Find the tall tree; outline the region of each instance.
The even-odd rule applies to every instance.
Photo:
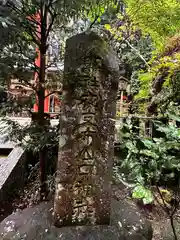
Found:
[[[71,21],[75,21],[78,19],[85,19],[89,18],[93,19],[102,14],[106,7],[112,4],[115,1],[105,0],[84,1],[44,0],[24,0],[13,2],[15,1],[8,0],[6,4],[16,18],[11,18],[11,24],[20,27],[16,38],[16,42],[9,46],[9,50],[16,52],[16,67],[12,67],[13,71],[20,80],[32,88],[37,96],[38,106],[37,120],[39,135],[43,135],[46,129],[46,124],[44,110],[44,106],[45,92],[47,80],[46,75],[47,69],[49,65],[46,61],[46,58],[49,47],[49,37],[55,26],[59,25],[62,28]],[[40,157],[41,181],[41,193],[46,192],[46,184],[45,186],[46,179],[45,162],[46,150],[43,146],[39,153]],[[36,72],[39,80],[33,83],[24,78],[24,73],[26,73],[28,68]],[[35,49],[38,49],[40,60],[40,65],[38,66],[34,63],[35,55]],[[21,51],[17,54],[17,49]],[[37,17],[38,14],[39,20]]]

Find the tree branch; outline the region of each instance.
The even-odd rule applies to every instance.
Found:
[[[95,19],[93,21],[90,25],[88,29],[89,31],[91,29],[98,19],[99,17],[99,15],[96,15]]]
[[[29,80],[25,80],[25,78],[21,76],[20,77],[18,73],[20,72],[23,73],[23,71],[19,70],[18,71],[13,73],[12,76],[13,74],[15,78],[16,77],[18,80],[19,78],[20,83],[23,84],[23,82],[33,90],[36,92],[37,92],[37,90],[34,85],[29,82],[27,81]]]
[[[146,60],[145,59],[136,48],[133,47],[127,39],[124,39],[124,40],[128,45],[140,58],[145,64],[149,69],[150,67]]]
[[[48,37],[54,23],[56,16],[57,18],[57,14],[55,11],[54,13],[50,10],[50,6],[49,9],[46,10],[50,13],[51,17],[51,23],[50,23],[46,32],[46,37],[45,35],[46,39],[46,41]]]
[[[51,92],[44,97],[45,98],[49,97],[50,96],[55,93],[61,93],[63,91],[59,90],[55,90]]]

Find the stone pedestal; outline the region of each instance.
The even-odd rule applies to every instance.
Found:
[[[75,36],[67,40],[64,71],[64,75],[63,92],[64,92],[62,113],[60,119],[61,126],[60,135],[60,144],[57,169],[56,185],[56,189],[54,205],[54,218],[56,226],[73,225],[84,225],[109,224],[110,216],[111,182],[113,159],[113,151],[116,105],[116,99],[118,87],[118,78],[119,68],[117,60],[114,54],[103,40],[94,33],[83,33]]]

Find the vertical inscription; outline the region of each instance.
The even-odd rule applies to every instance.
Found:
[[[94,183],[94,177],[96,174],[96,167],[93,148],[93,137],[97,130],[97,124],[95,118],[96,113],[97,97],[96,88],[97,86],[97,80],[92,70],[94,65],[90,59],[86,59],[82,67],[80,67],[81,71],[78,73],[80,74],[79,78],[88,79],[88,83],[86,82],[88,88],[84,89],[79,97],[80,103],[76,105],[80,111],[80,117],[79,122],[77,127],[76,125],[75,137],[80,136],[78,139],[77,148],[79,150],[75,157],[76,167],[76,178],[72,188],[73,190],[73,210],[72,221],[81,223],[91,224],[95,224],[96,220],[94,204],[95,187],[93,183]],[[92,95],[93,89],[95,93],[94,96]],[[96,83],[94,87],[93,82]]]
[[[95,34],[88,34],[84,33],[73,37],[67,41],[64,71],[64,82],[63,86],[64,98],[62,111],[60,119],[60,139],[57,169],[57,175],[55,185],[54,220],[56,226],[75,225],[81,225],[108,224],[110,219],[111,177],[113,153],[114,123],[111,119],[115,117],[116,95],[117,92],[116,85],[113,85],[114,78],[110,76],[106,62],[106,56],[99,57],[96,53],[104,51],[99,51],[99,47],[104,45],[99,37]],[[95,52],[93,39],[99,43]],[[106,48],[106,55],[108,51]]]

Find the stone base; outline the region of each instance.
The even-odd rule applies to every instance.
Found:
[[[170,220],[168,219],[167,218],[165,223],[164,221],[161,230],[160,228],[161,232],[160,230],[161,233],[160,233],[162,237],[163,240],[170,240],[175,239],[174,236],[174,235],[171,224],[170,225]],[[178,219],[174,219],[174,225],[177,237],[177,239],[180,239],[180,220]]]
[[[14,193],[23,188],[25,180],[25,175],[24,167],[26,159],[24,150],[20,147],[15,145],[14,143],[8,142],[9,143],[0,144],[0,148],[3,155],[3,152],[8,152],[7,157],[3,158],[0,158],[0,202],[6,201],[13,196],[14,196]]]
[[[57,228],[53,226],[52,220],[52,216],[53,206],[51,202],[46,203],[42,203],[32,208],[28,208],[7,217],[4,221],[0,223],[0,240],[21,240],[19,239],[27,240],[93,240],[152,240],[152,228],[150,223],[143,219],[138,210],[131,202],[125,202],[117,201],[113,200],[112,204],[111,225],[109,226],[96,226],[92,227],[88,226],[76,227],[69,227]]]

